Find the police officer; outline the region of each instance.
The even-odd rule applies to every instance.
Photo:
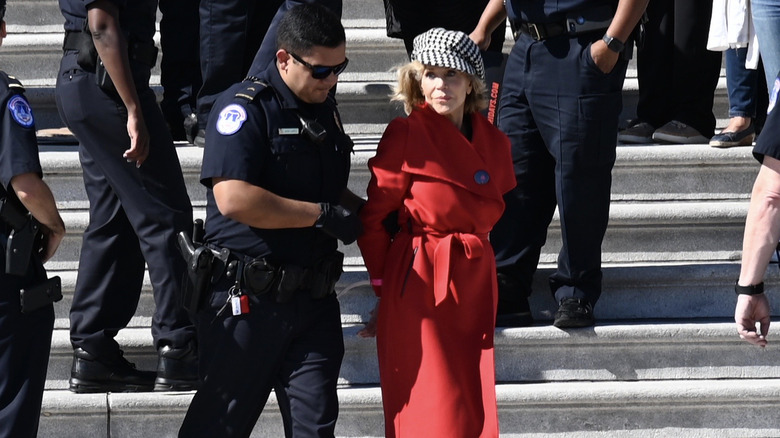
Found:
[[[507,63],[499,112],[499,127],[510,137],[518,187],[504,197],[508,207],[491,234],[499,275],[499,325],[528,325],[531,321],[527,300],[549,225],[557,204],[560,215],[562,242],[557,271],[550,277],[549,285],[559,305],[553,324],[558,327],[582,327],[594,324],[593,307],[601,292],[601,245],[608,221],[612,169],[615,160],[618,117],[621,110],[621,92],[630,50],[629,37],[646,7],[647,0],[580,0],[538,1],[506,0],[491,0],[472,37],[483,46],[489,41],[489,31],[508,14],[510,22],[517,31],[516,41]]]
[[[6,273],[6,252],[13,227],[0,218],[0,438],[34,438],[37,434],[54,322],[54,311],[50,301],[43,300],[39,309],[26,308],[22,312],[20,290],[34,290],[47,279],[42,263],[52,257],[65,234],[64,224],[58,212],[51,192],[41,178],[42,172],[38,154],[33,114],[23,93],[24,89],[18,80],[0,71],[0,158],[0,196],[3,209],[11,207],[29,211],[40,224],[45,237],[42,252],[26,259],[26,272],[19,275]],[[7,1],[0,0],[0,46],[6,35],[5,11]]]
[[[264,70],[250,71],[250,78],[229,88],[218,100],[208,126],[201,181],[207,188],[206,246],[224,258],[225,264],[215,263],[213,292],[198,320],[202,383],[193,399],[178,436],[183,437],[249,437],[271,391],[275,389],[283,419],[286,436],[333,437],[338,408],[336,386],[344,350],[339,305],[333,287],[341,272],[343,255],[337,251],[337,238],[348,245],[358,237],[360,226],[353,202],[360,199],[347,190],[352,142],[344,132],[335,102],[328,94],[347,65],[344,30],[338,17],[317,4],[293,6],[279,23],[277,56]]]
[[[197,97],[199,133],[195,140],[195,144],[202,147],[205,140],[205,128],[213,105],[219,94],[235,83],[244,79],[248,71],[261,71],[274,59],[276,51],[276,37],[279,20],[293,6],[306,3],[316,3],[325,6],[341,18],[342,0],[269,0],[260,2],[249,0],[200,0],[200,46],[202,85]]]
[[[153,92],[149,87],[150,70],[157,60],[154,44],[156,0],[123,1],[119,0],[60,0],[60,6],[65,19],[64,51],[56,86],[57,105],[63,120],[78,139],[80,158],[89,205],[90,221],[84,233],[77,281],[70,315],[71,341],[75,349],[70,384],[71,391],[85,392],[193,389],[197,381],[197,363],[193,324],[178,303],[185,266],[176,246],[177,232],[191,229],[192,213],[177,155]],[[156,307],[152,322],[154,344],[160,354],[157,372],[140,371],[124,358],[114,336],[126,326],[136,310],[144,277],[144,261],[148,266]]]

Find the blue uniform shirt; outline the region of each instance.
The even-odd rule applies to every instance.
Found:
[[[560,22],[566,19],[567,14],[598,7],[604,5],[610,5],[615,10],[618,0],[506,0],[506,7],[507,13],[511,21],[519,21],[535,23],[541,23]]]
[[[252,257],[266,257],[273,262],[310,266],[321,257],[332,254],[337,246],[336,240],[315,227],[280,229],[262,229],[254,228],[222,216],[217,208],[211,187],[211,178],[216,177],[241,180],[263,188],[282,197],[311,202],[338,203],[341,195],[346,188],[350,167],[351,141],[343,130],[335,101],[331,98],[321,104],[307,104],[296,98],[283,81],[274,62],[257,77],[269,87],[257,86],[250,81],[236,84],[221,94],[215,103],[208,122],[201,177],[201,183],[207,187],[207,206],[206,239],[210,244],[231,249]],[[327,132],[324,142],[317,144],[302,133],[302,123],[299,117],[318,122]],[[255,91],[247,91],[247,87],[254,87]]]
[[[0,189],[0,198],[7,197],[16,200],[16,195],[10,185],[12,178],[18,175],[28,173],[35,173],[41,176],[42,171],[39,159],[33,114],[29,105],[23,94],[24,89],[19,81],[0,71],[0,103],[2,107],[0,114],[0,181],[2,185]],[[6,237],[10,231],[10,227],[0,220],[0,234]],[[0,276],[4,271],[4,251],[0,251]],[[21,205],[17,199],[17,205]]]

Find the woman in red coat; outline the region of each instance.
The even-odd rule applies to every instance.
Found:
[[[484,70],[478,49],[464,33],[435,28],[415,38],[411,63],[400,68],[398,88],[394,99],[404,102],[409,117],[395,119],[389,124],[369,165],[372,175],[368,190],[368,200],[361,212],[365,232],[358,242],[375,291],[382,300],[373,318],[360,334],[369,337],[376,333],[387,437],[459,438],[498,437],[493,341],[497,295],[494,255],[487,235],[504,210],[503,195],[515,185],[509,140],[478,112],[484,105]]]

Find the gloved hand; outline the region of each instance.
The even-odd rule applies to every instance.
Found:
[[[353,213],[339,205],[335,205],[326,203],[320,203],[321,212],[315,223],[315,227],[321,229],[329,235],[340,240],[345,244],[352,244],[363,231],[362,224],[357,214]]]

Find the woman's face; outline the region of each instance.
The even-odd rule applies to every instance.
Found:
[[[425,66],[421,83],[422,92],[426,103],[438,113],[449,118],[456,126],[460,127],[462,122],[464,111],[464,107],[466,96],[471,93],[472,87],[468,75],[455,69],[431,66]]]

